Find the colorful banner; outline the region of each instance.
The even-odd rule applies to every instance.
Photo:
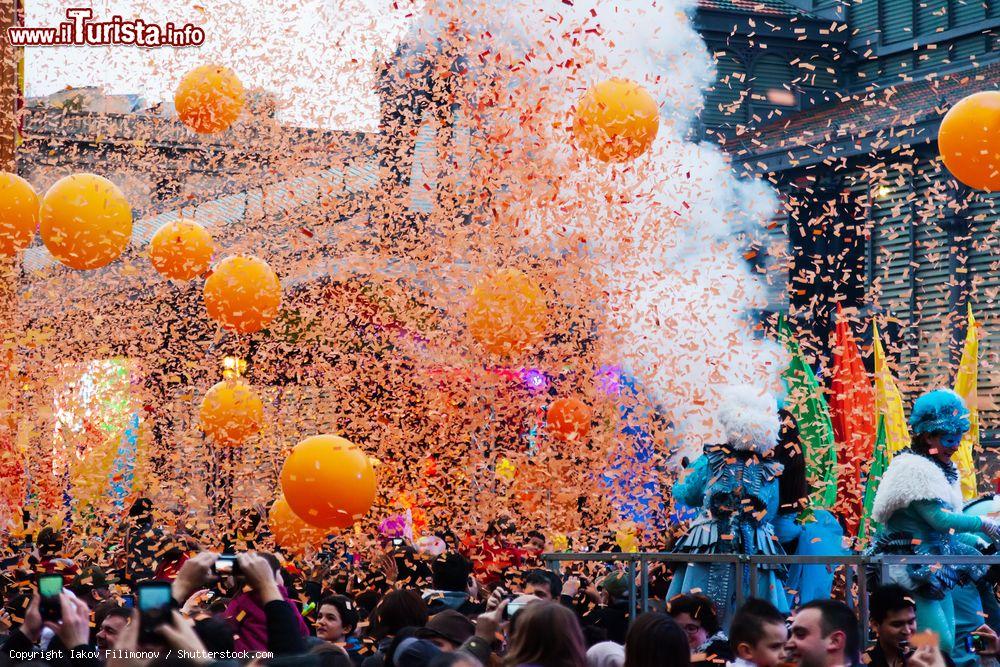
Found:
[[[978,388],[978,336],[977,323],[974,317],[970,303],[968,307],[966,338],[964,342],[963,351],[954,387],[954,391],[964,399],[970,411],[969,417],[971,426],[969,431],[964,437],[953,459],[959,470],[963,497],[966,501],[977,497],[977,483],[973,452],[979,441]]]
[[[800,439],[806,460],[808,484],[813,491],[810,495],[810,506],[816,509],[833,509],[837,496],[836,473],[837,462],[833,429],[828,406],[813,370],[806,361],[784,318],[779,321],[779,334],[792,358],[782,377],[786,392],[785,408],[796,418],[800,433]]]
[[[888,443],[887,415],[880,414],[877,419],[877,433],[873,451],[873,456],[871,465],[865,485],[865,490],[863,504],[863,516],[859,536],[863,540],[877,532],[878,526],[871,518],[873,503],[878,486],[891,458]]]
[[[888,366],[884,349],[881,341],[877,324],[872,321],[875,364],[875,395],[876,419],[884,419],[885,439],[887,462],[897,452],[910,445],[910,436],[905,415],[902,396]]]
[[[839,468],[837,510],[844,521],[848,535],[857,536],[863,509],[862,479],[870,463],[875,437],[875,399],[873,386],[862,361],[860,353],[852,331],[846,318],[838,305],[831,377],[830,408],[837,448],[837,456]]]

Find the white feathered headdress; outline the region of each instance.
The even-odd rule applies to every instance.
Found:
[[[768,452],[777,445],[780,427],[780,422],[776,400],[771,394],[759,388],[749,385],[725,387],[721,392],[721,402],[715,418],[722,428],[725,441],[736,450],[752,450],[762,454]]]

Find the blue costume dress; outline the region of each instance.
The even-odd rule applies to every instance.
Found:
[[[781,464],[751,451],[737,449],[727,445],[710,445],[692,465],[689,474],[672,488],[675,499],[691,507],[700,507],[700,513],[675,546],[675,551],[696,554],[784,555],[775,535],[772,521],[776,514],[778,499],[777,478],[782,469]],[[728,620],[735,605],[735,567],[730,564],[689,563],[676,570],[669,592],[670,596],[699,590],[715,602],[724,621]],[[758,591],[749,593],[749,569],[744,572],[744,593],[771,601],[780,610],[788,612],[787,598],[779,576],[785,574],[782,565],[761,567],[758,577]]]
[[[981,553],[976,547],[985,544],[982,539],[973,534],[983,529],[982,518],[962,514],[962,497],[956,466],[907,449],[895,454],[880,482],[874,502],[872,516],[881,526],[869,551],[873,554],[918,555],[976,555]],[[942,649],[951,652],[957,663],[965,662],[962,647],[957,648],[956,631],[966,633],[982,624],[981,607],[965,599],[971,585],[985,574],[985,566],[963,565],[954,566],[937,563],[932,565],[920,564],[893,565],[888,568],[886,583],[898,583],[912,593],[916,604],[918,628],[934,630],[940,635]]]
[[[780,512],[775,522],[775,533],[786,552],[802,556],[840,556],[850,553],[843,546],[844,530],[834,515],[826,510],[812,510],[802,513]],[[822,564],[794,564],[789,566],[785,582],[786,593],[790,602],[795,601],[795,606],[800,606],[814,600],[829,599],[831,595],[835,566]]]

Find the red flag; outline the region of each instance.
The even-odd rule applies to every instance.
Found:
[[[863,364],[858,347],[848,322],[838,305],[832,368],[830,406],[838,458],[838,495],[835,507],[838,515],[844,518],[849,535],[857,535],[863,504],[862,477],[872,456],[872,451],[875,435],[875,401],[873,385]]]

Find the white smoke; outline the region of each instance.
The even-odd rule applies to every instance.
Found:
[[[654,392],[691,451],[721,433],[712,416],[721,401],[719,390],[725,385],[750,383],[775,392],[782,359],[779,347],[752,337],[746,313],[766,305],[766,289],[742,257],[736,234],[760,229],[778,209],[776,195],[764,182],[736,179],[726,156],[715,146],[690,140],[689,135],[714,76],[714,61],[690,20],[691,3],[685,0],[557,1],[517,0],[474,10],[464,3],[459,13],[466,29],[483,32],[534,52],[522,79],[526,87],[542,87],[554,118],[566,117],[584,89],[610,77],[630,78],[642,84],[661,104],[660,134],[649,153],[627,165],[610,166],[579,156],[564,131],[545,138],[527,137],[540,173],[550,173],[548,207],[537,200],[513,202],[512,214],[531,227],[534,242],[567,248],[566,238],[587,238],[586,246],[611,293],[606,309],[619,355],[626,357],[629,369]],[[427,36],[441,29],[441,15],[456,16],[446,9],[432,18],[425,18],[413,32]],[[578,62],[571,75],[557,66],[571,56]]]

